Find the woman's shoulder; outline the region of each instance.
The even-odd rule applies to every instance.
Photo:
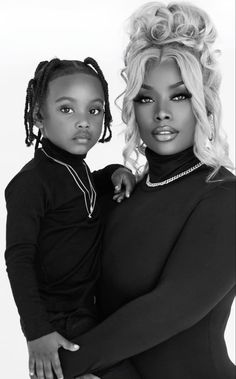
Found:
[[[236,176],[229,170],[225,167],[223,166],[222,165],[216,174],[213,178],[212,181],[215,182],[213,181],[230,182],[228,183],[233,182],[235,183],[236,179]]]
[[[221,167],[213,177],[207,180],[206,180],[203,193],[201,198],[210,200],[219,206],[223,204],[231,204],[235,203],[236,191],[236,176],[230,171],[226,167]]]

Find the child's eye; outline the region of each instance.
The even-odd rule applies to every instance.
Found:
[[[60,109],[61,112],[67,114],[74,112],[73,111],[73,109],[71,107],[65,106],[61,106]]]
[[[175,101],[180,101],[185,100],[191,98],[191,94],[185,93],[181,93],[179,94],[175,94],[177,95],[172,96],[172,100]]]
[[[151,97],[139,95],[135,98],[134,97],[134,102],[137,102],[142,104],[153,103],[154,100]]]
[[[102,109],[98,108],[94,108],[89,111],[91,113],[89,114],[96,115],[97,115],[101,113]]]

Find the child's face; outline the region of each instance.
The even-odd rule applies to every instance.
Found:
[[[56,78],[49,83],[46,99],[41,111],[42,116],[41,129],[44,137],[48,138],[50,141],[59,147],[73,154],[86,154],[94,145],[99,139],[102,129],[104,110],[104,94],[101,83],[98,78],[82,73],[77,73]]]
[[[144,82],[138,94],[134,100],[134,109],[136,121],[138,126],[141,138],[146,145],[155,152],[163,155],[174,154],[183,150],[193,145],[196,120],[192,110],[191,101],[191,96],[188,92],[182,80],[181,74],[176,62],[172,58],[159,63],[154,63],[147,72],[144,78]]]

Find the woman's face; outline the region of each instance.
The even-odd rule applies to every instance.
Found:
[[[165,155],[174,154],[184,150],[193,145],[196,120],[193,113],[190,99],[191,95],[187,90],[184,84],[177,64],[174,59],[169,59],[159,63],[157,62],[152,64],[145,74],[144,81],[140,90],[134,101],[134,109],[136,121],[138,126],[141,138],[150,149],[159,154]]]

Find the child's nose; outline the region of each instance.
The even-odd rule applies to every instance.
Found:
[[[88,120],[85,118],[81,118],[75,123],[75,127],[78,128],[88,128],[89,126]]]

